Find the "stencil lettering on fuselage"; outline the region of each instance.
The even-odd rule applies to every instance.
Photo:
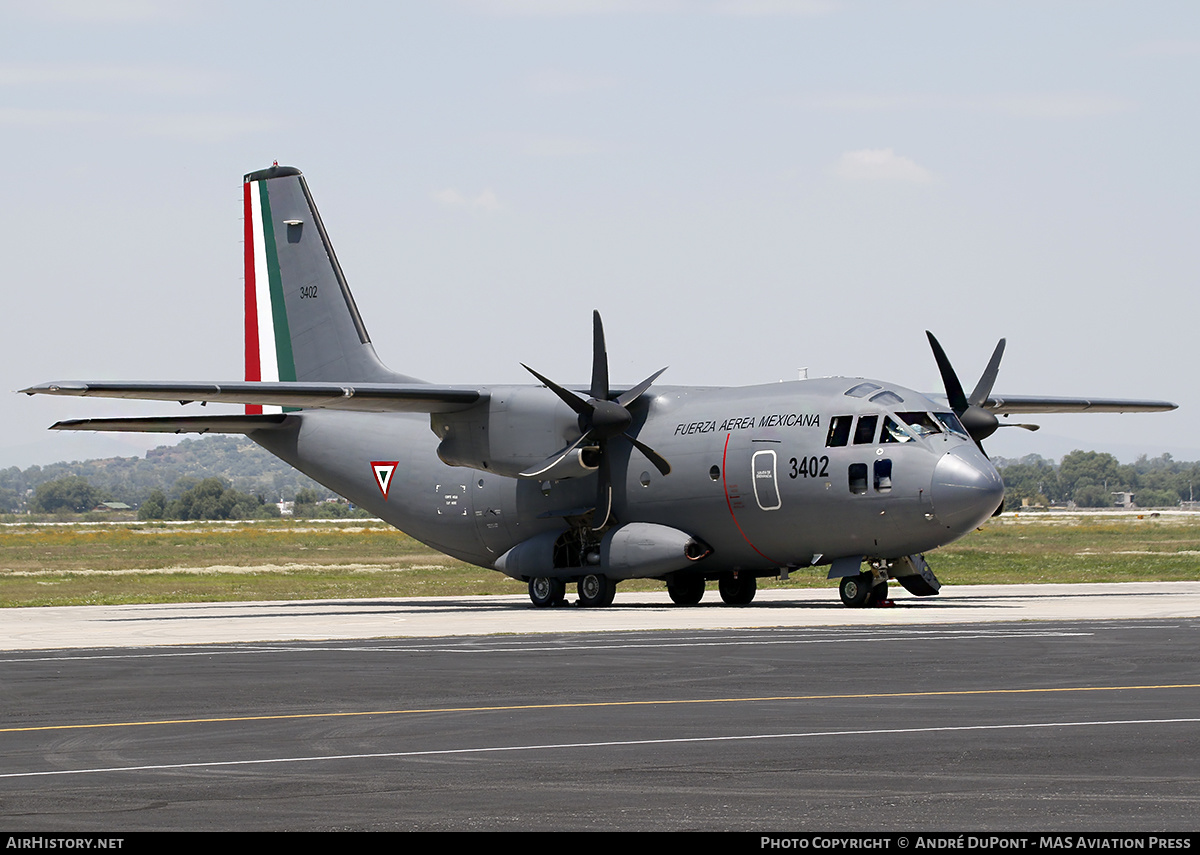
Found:
[[[435,488],[435,511],[440,515],[468,516],[466,496],[467,490],[466,485],[446,485],[438,484]]]

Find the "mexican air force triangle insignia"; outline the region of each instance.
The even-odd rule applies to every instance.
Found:
[[[399,461],[372,461],[371,465],[374,477],[385,500],[387,499],[392,479]]]

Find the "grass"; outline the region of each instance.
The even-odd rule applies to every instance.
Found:
[[[436,552],[376,520],[335,523],[289,520],[229,524],[130,523],[109,525],[0,525],[0,607],[61,605],[509,594],[525,592],[524,585],[493,571],[467,565]],[[1200,516],[1055,516],[1005,515],[958,542],[927,555],[939,578],[947,584],[1200,580]],[[759,580],[763,589],[827,586],[825,567],[793,572],[789,581]],[[661,582],[622,582],[621,590],[662,590]]]

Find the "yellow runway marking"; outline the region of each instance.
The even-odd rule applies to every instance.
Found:
[[[593,702],[464,707],[286,714],[78,724],[69,724],[0,728],[0,733],[79,730],[107,728],[264,721],[276,721],[378,716],[537,710],[746,703],[768,702],[907,698],[1059,693],[1135,691],[1200,688],[1200,683],[1156,685],[966,690],[916,692],[805,695],[699,699]]]

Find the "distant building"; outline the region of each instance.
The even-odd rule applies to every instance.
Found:
[[[133,507],[123,502],[109,501],[111,502],[104,502],[96,506],[93,510],[101,512],[106,511],[129,511],[133,510]]]

